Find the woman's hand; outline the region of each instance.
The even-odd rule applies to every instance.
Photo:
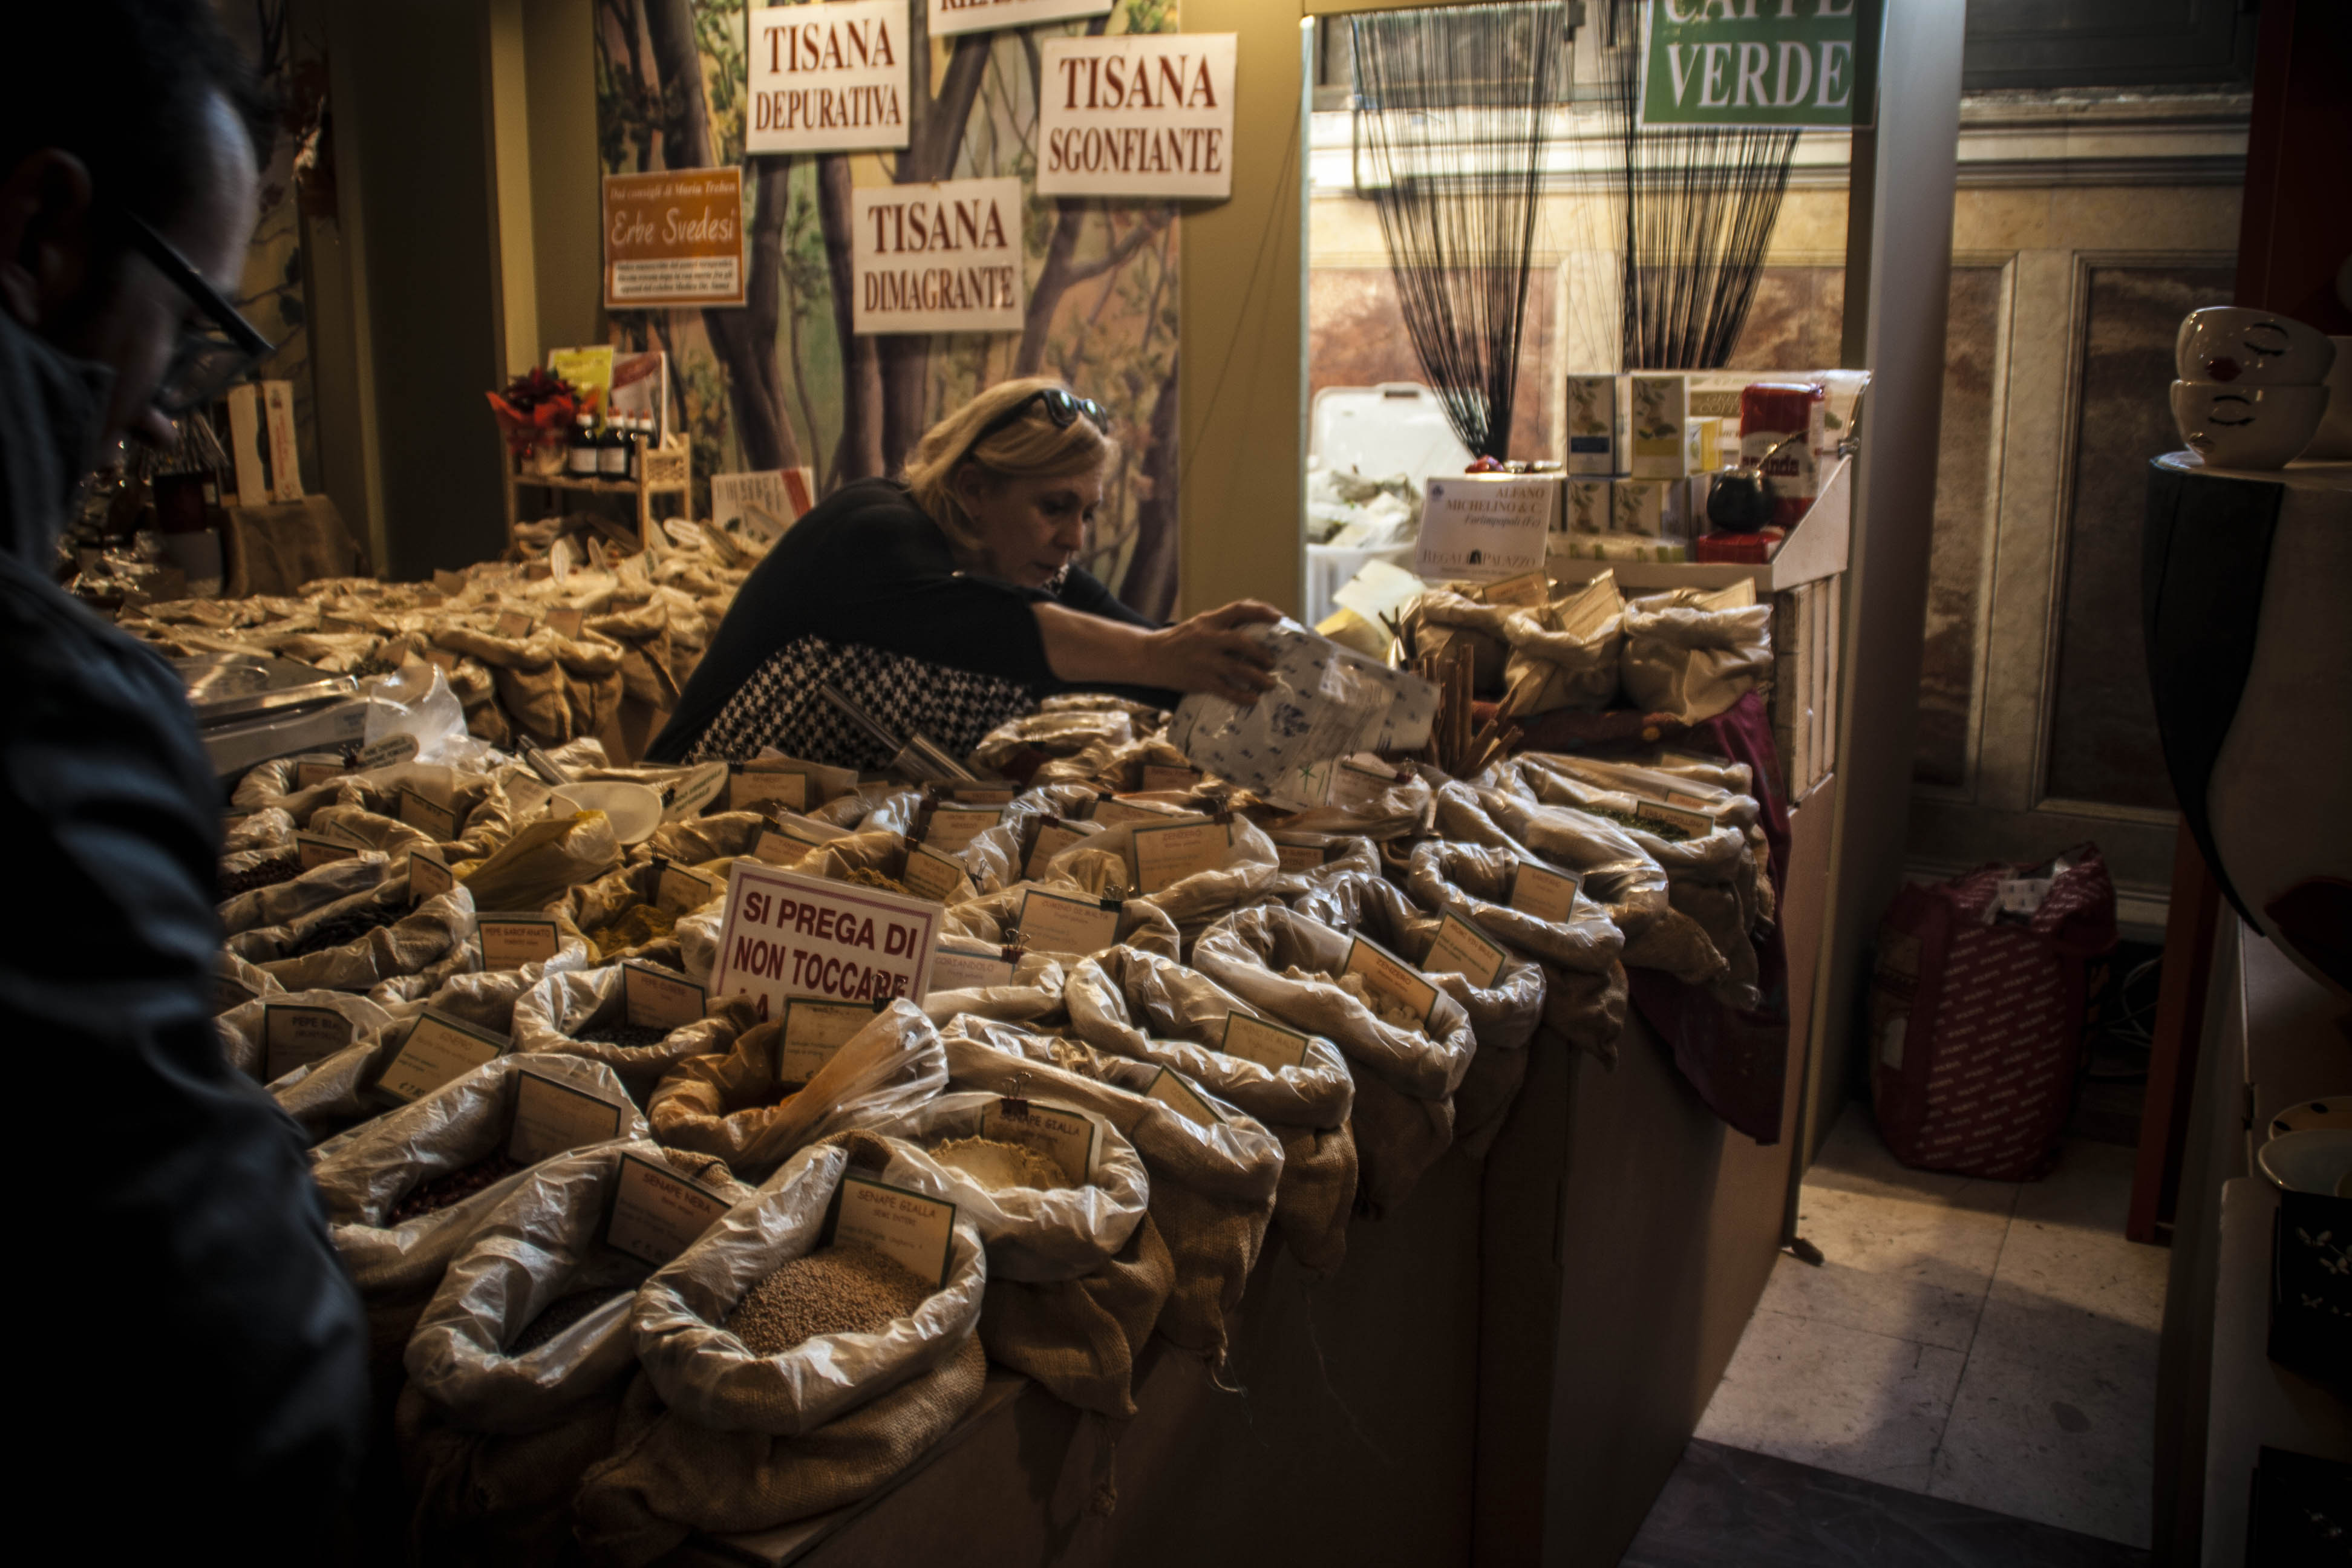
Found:
[[[1186,692],[1212,692],[1246,707],[1273,683],[1266,672],[1273,663],[1272,654],[1242,628],[1279,619],[1282,613],[1272,605],[1245,599],[1191,617],[1147,636],[1150,668],[1144,682]]]

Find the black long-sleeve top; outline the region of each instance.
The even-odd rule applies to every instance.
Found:
[[[1176,694],[1156,689],[1061,681],[1051,669],[1033,605],[1045,602],[1141,626],[1154,624],[1120,604],[1097,578],[1074,567],[1055,591],[957,572],[947,538],[898,482],[874,479],[847,485],[801,518],[749,576],[646,757],[663,763],[749,758],[767,745],[804,760],[876,769],[891,760],[816,694],[819,682],[832,683],[902,738],[917,731],[960,757],[1000,722],[1034,707],[1043,696],[1085,686],[1171,707]]]

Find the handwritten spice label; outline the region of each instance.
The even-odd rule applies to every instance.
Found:
[[[933,992],[978,989],[1011,984],[1017,968],[1007,949],[992,953],[974,953],[941,947],[934,955],[929,983]]]
[[[664,862],[656,878],[656,901],[659,907],[676,913],[686,913],[698,909],[722,896],[725,889],[716,879],[695,870]]]
[[[931,812],[922,835],[922,843],[945,853],[952,854],[960,852],[982,832],[996,826],[1002,819],[1002,808],[956,805],[940,805]]]
[[[1122,906],[1116,900],[1105,901],[1068,897],[1032,889],[1024,894],[1018,919],[1023,946],[1034,951],[1082,955],[1097,953],[1116,944]]]
[[[624,997],[627,1021],[635,1026],[674,1030],[701,1020],[707,1014],[707,995],[703,987],[689,980],[632,961],[622,964]]]

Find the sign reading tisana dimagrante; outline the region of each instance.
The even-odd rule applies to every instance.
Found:
[[[1881,0],[1650,0],[1643,7],[1641,123],[1645,129],[1679,127],[1853,128],[1873,124]]]

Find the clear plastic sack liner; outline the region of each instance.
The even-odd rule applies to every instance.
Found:
[[[1044,952],[1024,952],[1016,960],[1012,979],[1003,985],[958,989],[934,989],[924,997],[921,1008],[935,1025],[941,1025],[961,1014],[971,1014],[1012,1023],[1045,1023],[1061,1016],[1066,972],[1061,957]],[[994,945],[967,938],[947,937],[940,945],[971,952],[996,951]]]
[[[1381,848],[1371,839],[1363,836],[1317,832],[1299,835],[1327,841],[1320,847],[1330,858],[1314,867],[1300,870],[1279,869],[1265,890],[1286,904],[1297,896],[1353,872],[1382,874]],[[1279,826],[1269,831],[1290,835],[1300,831]],[[1276,840],[1277,855],[1290,839]]]
[[[1228,1016],[1264,1017],[1260,1011],[1201,973],[1159,954],[1121,945],[1083,961],[1074,970],[1064,995],[1072,1035],[1097,1049],[1174,1070],[1265,1124],[1334,1128],[1348,1121],[1355,1088],[1343,1055],[1328,1039],[1310,1034],[1301,1063],[1274,1068],[1220,1049]]]
[[[976,835],[960,856],[979,894],[992,894],[1024,879],[1030,825],[1045,816],[1058,817],[1081,833],[1092,834],[1102,830],[1101,825],[1071,816],[1096,798],[1097,791],[1084,784],[1064,784],[1034,787],[1022,793],[1007,805],[998,824]]]
[[[923,790],[907,784],[869,781],[805,814],[813,820],[856,832],[890,833],[903,836],[912,830],[924,801]]]
[[[1666,880],[1664,870],[1633,839],[1609,821],[1562,807],[1550,807],[1499,789],[1452,782],[1438,787],[1435,826],[1443,838],[1500,849],[1515,857],[1582,874],[1584,894],[1601,904],[1612,921],[1630,938],[1667,912]]]
[[[730,860],[753,852],[762,832],[772,826],[770,818],[757,811],[723,811],[660,825],[647,839],[629,849],[631,861],[640,865],[657,859],[698,868],[710,861]]]
[[[411,657],[393,674],[375,679],[370,687],[362,746],[372,745],[394,734],[406,734],[417,741],[416,761],[428,763],[477,764],[488,756],[490,749],[468,732],[462,706],[437,665]]]
[[[638,1141],[604,1143],[552,1158],[532,1168],[486,1214],[451,1261],[412,1334],[404,1358],[410,1386],[457,1425],[485,1433],[520,1434],[552,1426],[600,1397],[608,1396],[637,1366],[633,1319],[637,1290],[652,1267],[604,1245],[603,1240],[625,1154],[671,1170],[658,1144]],[[578,1290],[618,1287],[615,1296],[542,1344],[516,1355],[507,1349],[550,1304]],[[696,1179],[732,1206],[752,1198],[755,1191],[714,1170]]]
[[[1735,607],[1708,608],[1717,595],[1701,590],[1681,589],[1631,600],[1623,614],[1624,641],[1621,655],[1621,680],[1629,703],[1645,712],[1669,714],[1690,725],[1723,713],[1771,671],[1770,605],[1753,603]]]
[[[1277,817],[1267,825],[1275,832],[1317,832],[1360,836],[1379,842],[1426,832],[1433,795],[1431,783],[1411,767],[1395,770],[1393,782],[1380,784],[1356,770],[1337,768],[1324,770],[1321,802]],[[1367,760],[1385,771],[1387,764]]]
[[[851,1156],[841,1147],[821,1145],[802,1150],[672,1262],[652,1275],[637,1293],[633,1318],[636,1353],[652,1385],[671,1413],[705,1428],[802,1435],[939,1365],[963,1344],[978,1324],[987,1276],[984,1247],[974,1223],[960,1213],[953,1226],[947,1282],[915,1310],[876,1333],[820,1335],[772,1356],[755,1356],[722,1324],[749,1289],[785,1263],[814,1250]],[[883,1182],[941,1198],[936,1164],[897,1154],[875,1177]]]
[[[1343,972],[1351,940],[1349,934],[1281,906],[1264,906],[1238,911],[1211,928],[1195,945],[1192,966],[1264,1013],[1309,1035],[1319,1035],[1336,1045],[1351,1063],[1402,1094],[1419,1100],[1443,1100],[1457,1089],[1477,1047],[1464,1004],[1440,988],[1424,1032],[1388,1024],[1328,979],[1294,980],[1281,972],[1294,966],[1328,977]]]
[[[232,939],[248,931],[291,925],[303,916],[373,889],[394,872],[390,858],[378,850],[368,850],[322,864],[283,882],[236,895],[219,905],[219,914],[226,935]]]
[[[688,1058],[729,1052],[739,1037],[756,1023],[753,1011],[743,998],[722,999],[708,1016],[671,1030],[657,1044],[632,1047],[580,1039],[579,1036],[605,1024],[627,1019],[625,966],[617,964],[545,975],[518,996],[511,1008],[512,1049],[526,1055],[552,1051],[601,1062],[614,1070],[634,1091],[645,1092],[669,1069]]]
[[[992,946],[1008,945],[1008,933],[1016,931],[1024,900],[1032,890],[1050,895],[1090,899],[1094,896],[1074,883],[1064,881],[1038,882],[1019,879],[993,893],[950,907],[944,929]],[[1177,923],[1156,901],[1129,896],[1119,906],[1116,942],[1178,956],[1181,941]],[[1056,952],[1055,956],[1072,960],[1086,954]]]
[[[575,931],[559,925],[559,952],[546,960],[535,961],[514,969],[488,970],[472,969],[438,975],[427,972],[387,981],[372,989],[368,996],[399,1018],[411,1018],[428,1005],[467,1023],[504,1034],[510,1033],[514,1004],[524,992],[546,975],[584,970],[595,961],[593,950]]]
[[[550,816],[527,826],[491,855],[478,863],[452,867],[482,908],[497,910],[539,910],[562,900],[572,885],[595,879],[622,862],[621,847],[607,816],[593,809],[567,817]]]
[[[213,969],[215,983],[214,1006],[215,1016],[232,1009],[249,998],[283,993],[284,988],[278,981],[252,963],[222,948],[215,952]]]
[[[1264,896],[1281,868],[1274,843],[1260,827],[1240,816],[1230,816],[1231,841],[1214,867],[1189,875],[1148,894],[1137,891],[1131,853],[1134,831],[1154,824],[1120,824],[1063,850],[1043,868],[1045,880],[1071,883],[1096,897],[1139,898],[1163,910],[1187,938],[1228,912]]]
[[[1606,973],[1621,956],[1625,938],[1602,908],[1578,890],[1565,921],[1549,921],[1508,906],[1512,883],[1523,860],[1510,850],[1433,837],[1413,846],[1405,889],[1421,908],[1433,913],[1452,912],[1476,924],[1495,939],[1535,959],[1586,973]]]
[[[1441,919],[1424,913],[1397,886],[1380,876],[1358,873],[1303,896],[1292,908],[1341,931],[1360,933],[1418,967],[1428,954]],[[1493,985],[1478,985],[1456,972],[1423,973],[1424,978],[1464,1006],[1480,1051],[1524,1049],[1541,1020],[1546,987],[1540,966],[1521,955],[1507,952],[1502,969]]]
[[[265,1030],[268,1006],[289,1005],[333,1010],[351,1024],[353,1042],[372,1037],[394,1021],[391,1013],[364,997],[332,990],[310,990],[299,993],[271,993],[216,1016],[214,1022],[229,1066],[257,1081],[263,1079],[267,1066]]]
[[[1273,654],[1272,686],[1247,708],[1210,693],[1189,693],[1178,706],[1166,737],[1199,768],[1274,801],[1302,807],[1320,804],[1320,793],[1302,793],[1296,780],[1314,765],[1363,751],[1412,751],[1427,743],[1437,692],[1428,682],[1329,642],[1287,618],[1243,629]]]
[[[1717,803],[1726,808],[1709,831],[1679,840],[1668,838],[1637,823],[1615,824],[1673,879],[1687,875],[1712,881],[1727,880],[1735,875],[1747,848],[1746,826],[1727,798]],[[1632,815],[1639,801],[1634,794],[1623,789],[1596,784],[1530,760],[1512,763],[1527,795],[1543,803],[1593,815],[1598,808]],[[1755,803],[1749,799],[1746,815],[1752,821]],[[1685,789],[1696,794],[1705,786],[1687,784]]]
[[[1015,717],[989,732],[972,751],[970,760],[976,772],[999,774],[1024,750],[1033,750],[1059,760],[1092,755],[1103,762],[1135,740],[1138,731],[1134,714],[1126,709],[1056,710],[1049,698],[1047,710]],[[1084,776],[1091,777],[1094,771],[1090,766]]]
[[[226,826],[223,837],[221,868],[224,877],[292,853],[297,826],[290,814],[278,806],[265,806]]]
[[[983,1113],[1003,1097],[992,1092],[950,1091],[890,1120],[870,1123],[868,1129],[913,1144],[908,1155],[934,1167],[940,1185],[932,1190],[958,1204],[959,1216],[971,1219],[987,1247],[990,1272],[995,1278],[1033,1281],[1071,1279],[1091,1273],[1124,1247],[1147,1210],[1150,1186],[1142,1162],[1120,1129],[1098,1112],[1033,1096],[1034,1103],[1080,1115],[1097,1129],[1092,1162],[1079,1184],[1066,1188],[992,1190],[927,1153],[939,1142],[983,1135]]]
[[[1443,656],[1456,645],[1468,648],[1472,656],[1474,689],[1486,693],[1500,689],[1510,646],[1504,629],[1512,606],[1487,604],[1444,586],[1428,588],[1404,608],[1400,623],[1406,634],[1405,645],[1417,655]]]
[[[524,1058],[509,1054],[496,1058],[415,1101],[383,1113],[319,1150],[312,1174],[327,1207],[331,1237],[355,1285],[366,1296],[428,1289],[481,1217],[519,1184],[524,1173],[515,1173],[457,1203],[392,1226],[383,1224],[389,1213],[411,1190],[503,1150],[511,1133],[516,1076],[524,1068],[615,1106],[621,1111],[619,1137],[643,1140],[649,1131],[618,1079],[600,1064],[565,1058]]]
[[[1625,796],[1664,800],[1668,790],[1682,797],[1696,797],[1705,804],[1695,807],[1726,824],[1746,829],[1759,824],[1759,805],[1745,789],[1746,765],[1734,763],[1718,770],[1690,763],[1675,771],[1564,754],[1528,752],[1515,757],[1522,776],[1541,798],[1577,805],[1580,802],[1572,796],[1577,787],[1600,792],[1601,797]],[[1743,780],[1743,787],[1735,789],[1706,774],[1729,773],[1734,768]],[[1612,807],[1625,809],[1615,797],[1606,799]]]
[[[478,954],[469,947],[474,934],[475,906],[463,886],[428,899],[410,911],[343,944],[296,957],[276,956],[328,921],[370,905],[401,908],[407,902],[405,876],[311,912],[288,926],[250,931],[230,940],[229,949],[273,976],[289,990],[329,989],[366,993],[386,979],[420,973],[444,958],[457,957],[467,967],[478,967]]]
[[[827,1133],[902,1112],[935,1096],[946,1086],[947,1068],[936,1027],[911,1001],[895,999],[837,1051],[802,1089],[787,1096],[776,1077],[780,1025],[766,1023],[738,1036],[727,1054],[687,1058],[662,1079],[648,1100],[648,1114],[658,1140],[666,1144],[722,1157],[738,1172],[765,1171]]]
[[[1517,716],[1563,710],[1601,711],[1615,706],[1619,688],[1623,641],[1622,602],[1612,572],[1605,572],[1580,589],[1540,608],[1514,611],[1505,621],[1503,633],[1511,646],[1504,673],[1507,707]]]

